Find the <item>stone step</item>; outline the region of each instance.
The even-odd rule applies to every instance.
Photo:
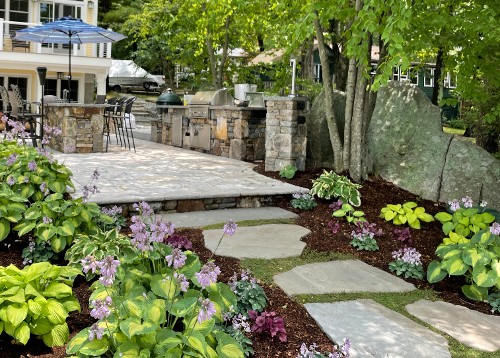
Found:
[[[352,292],[407,292],[415,289],[414,285],[384,271],[367,264],[359,260],[343,260],[308,264],[296,267],[289,271],[274,276],[275,283],[289,295],[306,294],[318,294]]]
[[[423,321],[443,332],[453,337],[465,345],[482,351],[491,352],[497,352],[500,348],[500,317],[489,315],[474,311],[464,307],[441,301],[434,302],[426,300],[420,300],[406,306],[408,312]]]
[[[360,300],[329,303],[309,303],[304,305],[307,310],[323,330],[334,342],[341,344],[344,338],[349,338],[351,345],[350,356],[354,358],[441,358],[451,358],[447,340],[440,335],[402,315],[393,311],[370,299],[358,299]]]

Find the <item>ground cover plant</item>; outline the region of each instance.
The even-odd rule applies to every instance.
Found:
[[[307,245],[303,259],[322,260],[343,257],[357,257],[388,272],[393,252],[409,245],[407,234],[394,233],[395,226],[379,217],[381,208],[388,203],[414,201],[432,215],[446,209],[444,205],[438,206],[431,202],[421,201],[414,196],[379,179],[371,179],[364,183],[359,192],[363,202],[362,209],[368,222],[376,224],[384,233],[378,240],[379,251],[374,252],[359,251],[350,245],[354,225],[349,223],[345,219],[332,217],[331,200],[317,199],[317,205],[314,209],[306,211],[294,208],[290,203],[290,197],[277,202],[280,207],[296,212],[299,216],[297,223],[311,230],[311,234],[304,239]],[[263,324],[260,332],[246,332],[252,344],[246,346],[245,355],[252,349],[257,357],[295,357],[300,354],[302,344],[310,351],[321,352],[333,352],[334,348],[332,343],[317,326],[299,302],[304,302],[305,297],[299,297],[295,300],[291,299],[269,281],[259,283],[265,293],[267,304],[264,310],[264,322],[277,316],[283,318],[283,327],[278,319],[274,329],[279,335],[282,326],[286,333],[286,342],[281,342],[277,335],[272,339]],[[191,251],[196,253],[201,263],[212,259],[221,271],[218,281],[230,283],[235,272],[240,272],[240,262],[235,259],[221,257],[214,255],[205,248],[200,229],[187,229],[177,231],[178,237],[173,241],[187,245],[191,244]],[[432,285],[423,280],[407,279],[422,289],[432,288],[436,290],[435,298],[441,299],[484,312],[490,312],[491,308],[488,304],[471,301],[461,293],[460,288],[466,280],[462,277],[455,276]],[[442,242],[444,236],[440,222],[433,222],[422,226],[421,230],[411,229],[411,244],[421,255],[420,259],[425,267],[436,257],[435,252],[437,246]],[[81,331],[93,325],[95,321],[89,313],[96,308],[90,299],[89,286],[81,275],[74,285],[74,293],[81,305],[81,313],[75,311],[70,314],[67,320],[71,338]],[[65,357],[65,348],[49,348],[34,339],[30,339],[26,346],[11,345],[11,337],[4,333],[0,337],[0,357],[17,357],[28,355],[32,357]],[[22,268],[21,250],[28,245],[9,238],[0,243],[0,265],[15,264]],[[298,172],[294,178],[286,181],[311,189],[311,180],[316,178],[322,173],[318,171]],[[410,297],[434,297],[426,291],[419,291]],[[451,353],[463,350],[455,341],[451,341]],[[284,266],[273,264],[269,272],[279,270]],[[395,302],[405,301],[403,297],[392,295]],[[255,291],[256,303],[262,302],[262,297]],[[278,179],[280,173],[264,173]],[[329,224],[332,220],[335,225],[335,233]],[[454,353],[454,357],[472,356]],[[492,294],[491,301],[496,302],[498,298]],[[473,356],[482,357],[476,350]],[[242,345],[240,340],[227,332]],[[125,234],[132,235],[130,228]],[[349,299],[347,294],[340,299]],[[100,330],[96,330],[95,335],[100,334]],[[190,285],[196,284],[192,280]]]

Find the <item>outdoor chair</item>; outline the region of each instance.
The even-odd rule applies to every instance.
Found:
[[[130,138],[132,141],[132,145],[135,153],[136,152],[135,141],[133,135],[130,114],[131,116],[132,106],[137,97],[129,97],[120,105],[116,107],[116,111],[111,116],[113,124],[115,128],[115,132],[120,140],[120,145],[126,148],[131,149]]]

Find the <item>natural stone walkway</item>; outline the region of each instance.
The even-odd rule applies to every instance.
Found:
[[[339,344],[346,336],[351,340],[351,357],[402,358],[438,358],[451,357],[446,338],[402,315],[387,308],[370,299],[327,303],[311,303],[304,306],[330,338]],[[288,295],[351,292],[405,292],[415,290],[414,286],[397,277],[358,260],[345,260],[306,264],[275,276],[274,280]],[[498,351],[500,343],[497,336],[500,329],[500,318],[486,315],[444,302],[433,302],[422,300],[406,306],[409,312],[434,327],[452,336],[467,346],[489,352]],[[300,239],[309,232],[298,225],[278,225],[274,224],[248,227],[238,227],[236,235],[223,239],[217,251],[217,255],[241,258],[258,258],[267,259],[300,255],[305,245]],[[204,231],[205,245],[213,251],[217,245],[222,234],[221,229]],[[227,213],[222,210],[211,214],[209,221],[223,223],[227,221]],[[185,213],[183,219],[189,221],[189,216],[196,213]],[[258,216],[262,215],[257,207],[252,214]]]

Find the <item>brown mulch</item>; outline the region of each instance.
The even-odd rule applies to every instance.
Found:
[[[360,209],[364,211],[367,220],[376,224],[385,233],[377,239],[380,250],[375,252],[358,251],[349,245],[352,228],[345,220],[332,218],[332,210],[328,206],[331,202],[317,199],[318,205],[313,211],[302,211],[292,208],[288,198],[279,200],[276,205],[299,214],[297,223],[311,230],[310,234],[304,239],[309,249],[321,252],[333,251],[351,254],[372,265],[389,272],[388,267],[392,252],[402,247],[401,243],[394,239],[394,225],[385,221],[379,217],[380,209],[386,205],[415,201],[431,215],[443,210],[445,206],[424,200],[379,178],[371,178],[364,182],[361,191],[362,204]],[[275,286],[264,286],[269,302],[267,311],[275,311],[284,318],[288,339],[285,344],[263,335],[251,334],[255,357],[263,358],[280,357],[296,357],[302,342],[309,344],[316,342],[322,350],[331,350],[332,343],[316,324],[301,305],[289,298],[285,293]],[[464,282],[461,277],[448,278],[437,284],[431,285],[423,281],[408,280],[420,288],[433,288],[442,300],[467,307],[490,315],[488,304],[470,301],[463,296],[460,289]],[[4,333],[0,334],[0,357],[30,357],[49,358],[65,356],[64,348],[48,348],[41,342],[32,337],[26,346],[13,344],[10,336]],[[422,259],[425,268],[434,257],[434,251],[441,242],[443,237],[441,226],[438,222],[423,224],[421,230],[411,230],[413,245],[422,255]],[[83,312],[70,314],[68,322],[72,335],[93,323],[88,313],[88,298],[90,294],[87,283],[78,278],[74,286],[75,295],[80,301]],[[295,185],[310,188],[312,179],[316,178],[322,173],[321,169],[298,172],[292,180],[281,179],[276,172],[264,172],[262,163],[255,168],[260,173]],[[0,266],[6,266],[12,263],[22,267],[21,251],[24,244],[14,242],[7,246],[8,239],[0,244]],[[193,242],[193,251],[199,254],[202,260],[207,259],[211,254],[204,246],[201,230],[195,229],[178,230]],[[227,280],[240,269],[238,260],[216,256],[215,260],[222,270],[220,280]],[[338,232],[334,235],[328,225],[329,220],[340,224]]]

